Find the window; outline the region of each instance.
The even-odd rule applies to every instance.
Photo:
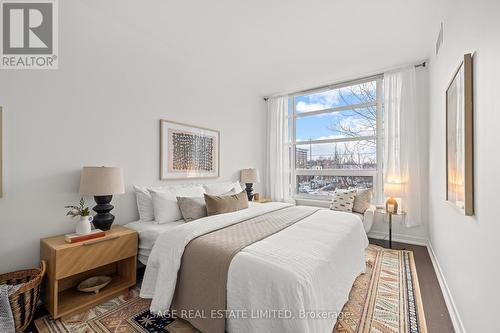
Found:
[[[293,185],[296,197],[301,198],[329,199],[336,188],[346,189],[355,188],[374,188],[375,201],[382,198],[382,159],[383,135],[382,75],[327,88],[294,95],[290,99],[290,110],[292,122],[293,143],[294,149],[292,149],[294,165]]]

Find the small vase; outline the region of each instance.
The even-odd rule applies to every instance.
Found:
[[[94,219],[93,218],[92,216],[80,216],[80,218],[76,225],[76,234],[82,235],[89,234],[91,231],[91,226],[90,222]]]

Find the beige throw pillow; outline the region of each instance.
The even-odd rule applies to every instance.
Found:
[[[200,218],[207,216],[207,211],[204,197],[177,197],[177,202],[182,215],[184,220],[187,222],[193,221]]]
[[[334,192],[331,205],[330,207],[332,210],[348,212],[352,212],[353,210],[354,201],[357,190],[346,190],[336,189]]]
[[[356,194],[355,197],[353,206],[352,211],[355,212],[362,214],[369,208],[372,200],[372,193],[373,193],[371,188],[367,188],[369,189],[358,189]]]
[[[248,208],[248,198],[245,191],[239,192],[241,193],[231,195],[223,196],[219,196],[204,194],[207,211],[208,216],[215,215],[232,212]]]

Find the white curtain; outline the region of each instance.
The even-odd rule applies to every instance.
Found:
[[[410,227],[422,224],[423,210],[421,193],[423,186],[420,170],[422,166],[421,147],[421,135],[426,132],[422,130],[421,118],[417,109],[415,68],[413,66],[404,69],[390,72],[384,74],[384,128],[385,132],[384,159],[384,183],[401,183],[401,210],[407,213],[404,219],[406,226]]]
[[[290,166],[290,143],[289,128],[288,105],[288,96],[272,97],[267,100],[267,140],[266,163],[266,190],[268,195],[275,201],[280,201],[287,202],[291,201],[290,192],[291,171]]]

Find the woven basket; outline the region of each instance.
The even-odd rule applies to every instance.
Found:
[[[17,285],[21,284],[20,288],[14,293],[9,296],[9,301],[14,319],[16,332],[20,332],[26,329],[33,318],[39,298],[40,294],[41,283],[46,269],[45,261],[42,260],[40,269],[30,269],[7,273],[0,275],[0,284],[5,283],[11,285]]]

